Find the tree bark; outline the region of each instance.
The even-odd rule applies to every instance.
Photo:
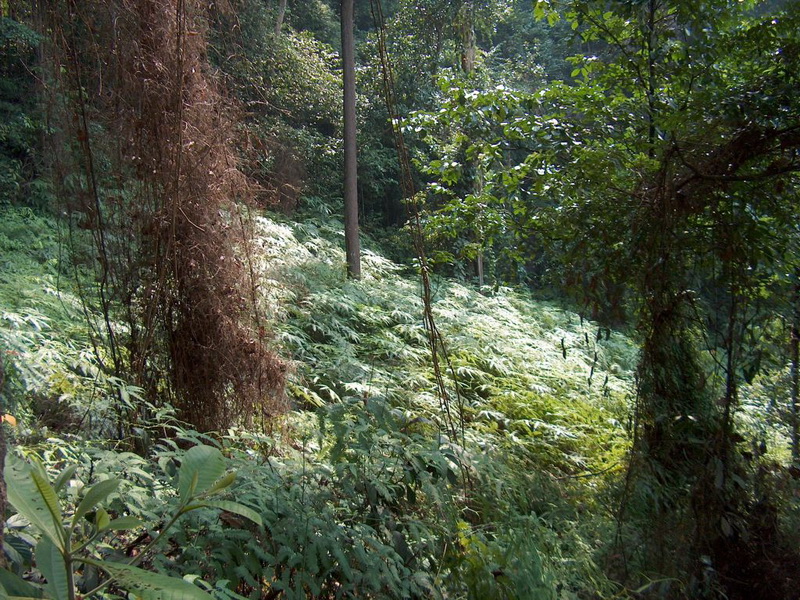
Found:
[[[655,36],[656,4],[655,0],[649,0],[646,29],[646,45],[648,68],[647,95],[648,137],[648,155],[651,159],[655,157],[655,149],[654,145],[656,137],[655,115],[656,107],[655,97],[656,95],[655,52]]]
[[[474,6],[472,1],[468,1],[462,8],[460,17],[461,21],[460,25],[462,41],[462,56],[461,54],[462,70],[468,75],[473,74],[475,70],[476,50],[476,44],[474,22]]]
[[[459,17],[462,48],[461,59],[462,70],[468,79],[475,74],[475,67],[477,48],[474,23],[475,19],[475,9],[473,0],[469,0],[462,6]],[[484,269],[484,258],[482,249],[483,241],[483,233],[479,226],[475,236],[479,246],[476,257],[476,271],[479,288],[485,284]],[[476,159],[474,165],[476,175],[473,185],[473,192],[476,197],[480,197],[483,191],[483,172]]]
[[[281,31],[285,16],[287,4],[287,0],[280,0],[278,8],[278,12],[274,31],[276,37],[280,36]]]
[[[342,40],[344,127],[344,209],[347,270],[349,277],[356,279],[360,278],[361,272],[358,216],[356,126],[356,105],[353,17],[353,0],[341,0],[341,34]]]

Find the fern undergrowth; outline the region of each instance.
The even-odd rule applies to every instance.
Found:
[[[95,285],[85,268],[88,258],[80,254],[81,244],[69,245],[66,240],[67,232],[59,230],[59,223],[51,217],[28,208],[3,206],[0,236],[0,326],[0,340],[6,373],[4,395],[4,409],[16,419],[19,425],[17,433],[33,439],[62,434],[72,435],[80,432],[92,436],[113,435],[119,413],[127,408],[119,405],[135,401],[138,390],[106,369],[106,350],[102,340],[103,318],[95,305]]]
[[[564,475],[606,467],[624,453],[627,437],[623,423],[631,396],[637,350],[624,335],[604,329],[548,302],[537,301],[527,293],[504,288],[485,295],[453,281],[440,280],[435,283],[434,314],[447,344],[450,363],[446,379],[454,398],[461,397],[461,406],[453,406],[472,434],[539,460],[551,452],[553,474]],[[320,406],[346,398],[383,399],[413,418],[422,417],[442,427],[423,319],[419,285],[414,275],[376,254],[366,252],[362,281],[346,281],[335,227],[284,224],[265,218],[259,222],[267,282],[267,308],[286,351],[296,359],[290,390],[298,408]]]
[[[485,294],[453,281],[435,281],[434,313],[448,349],[450,366],[445,374],[453,406],[464,431],[461,439],[450,440],[437,394],[423,321],[420,284],[413,268],[397,265],[374,253],[365,252],[362,281],[345,279],[339,227],[325,222],[301,225],[264,218],[258,224],[268,282],[266,308],[287,353],[296,359],[288,390],[298,410],[358,401],[365,406],[376,402],[389,404],[401,423],[439,437],[440,447],[454,451],[453,466],[468,463],[469,488],[455,500],[458,566],[452,570],[467,583],[468,597],[549,597],[542,592],[521,592],[541,584],[492,577],[491,572],[503,571],[532,548],[519,547],[522,538],[542,550],[542,567],[565,598],[591,589],[603,595],[612,588],[593,561],[609,546],[613,534],[614,490],[624,469],[629,440],[626,421],[632,396],[636,351],[631,341],[620,333],[607,330],[553,304],[533,299],[527,292],[503,288]],[[531,576],[531,563],[521,570]],[[481,586],[492,579],[491,590]]]
[[[75,289],[60,250],[54,222],[39,215],[9,211],[0,238],[4,248],[0,285],[2,339],[6,361],[6,409],[18,418],[14,436],[21,452],[37,455],[53,475],[71,463],[83,481],[121,475],[125,483],[108,501],[109,512],[157,522],[177,501],[167,486],[183,448],[199,441],[219,446],[238,474],[234,497],[260,514],[263,527],[201,509],[188,516],[145,566],[160,573],[201,576],[196,583],[218,598],[581,598],[614,596],[620,592],[604,575],[601,564],[613,541],[616,495],[629,443],[626,419],[631,399],[636,351],[629,339],[522,291],[503,288],[483,293],[451,280],[434,281],[434,313],[448,349],[447,383],[459,435],[449,436],[431,366],[418,280],[412,267],[395,264],[375,252],[364,251],[362,280],[346,279],[339,224],[330,220],[295,223],[257,217],[256,255],[264,315],[291,366],[286,390],[294,409],[270,435],[242,428],[204,437],[177,424],[168,407],[146,407],[124,449],[113,440],[123,401],[136,408],[144,402],[135,388],[104,370],[96,313],[80,299],[90,285]],[[34,540],[14,521],[9,537],[19,575],[35,567]],[[136,532],[116,539],[109,552],[123,553],[137,541]],[[64,503],[79,502],[81,488],[66,487]],[[29,230],[16,221],[34,219]]]

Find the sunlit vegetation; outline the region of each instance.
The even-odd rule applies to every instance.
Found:
[[[0,1],[0,278],[0,597],[9,599],[286,600],[347,598],[473,600],[681,599],[786,600],[796,597],[800,576],[800,287],[798,175],[800,171],[800,11],[790,2],[630,2],[486,0],[395,0],[354,4],[361,277],[345,257],[340,3],[332,0],[120,0],[92,2]]]

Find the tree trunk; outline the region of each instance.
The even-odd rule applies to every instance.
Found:
[[[459,17],[462,42],[462,47],[461,62],[462,70],[468,75],[473,74],[475,69],[476,49],[476,44],[474,22],[474,3],[470,0],[462,6]]]
[[[275,27],[275,35],[276,37],[280,36],[281,31],[285,16],[287,4],[287,0],[280,0],[276,22]]]
[[[461,68],[468,79],[474,75],[477,50],[474,23],[475,19],[474,14],[474,2],[470,0],[462,6],[459,17],[462,49],[461,56]],[[484,269],[484,258],[482,248],[483,234],[479,226],[475,236],[479,245],[475,265],[479,288],[485,284]],[[473,184],[473,193],[476,197],[480,197],[483,191],[483,172],[476,159],[473,164],[476,174]]]
[[[356,119],[355,61],[354,56],[353,13],[353,0],[341,0],[341,27],[344,95],[343,99],[344,109],[344,206],[346,255],[348,276],[357,280],[361,276],[358,213],[357,178]]]
[[[655,157],[655,149],[654,145],[656,137],[655,117],[656,105],[656,77],[655,70],[656,66],[655,59],[655,38],[656,34],[655,29],[655,25],[657,5],[655,0],[649,0],[646,29],[646,46],[648,66],[647,95],[648,137],[648,155],[651,159]]]

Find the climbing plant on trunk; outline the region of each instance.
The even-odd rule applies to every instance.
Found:
[[[91,231],[98,258],[94,265],[100,287],[85,293],[100,293],[115,375],[129,375],[158,404],[169,398],[183,419],[204,430],[220,428],[239,420],[267,416],[281,407],[282,366],[267,346],[265,326],[259,322],[257,284],[248,245],[249,227],[241,206],[252,197],[252,186],[236,167],[232,108],[205,63],[205,4],[191,0],[120,0],[98,7],[58,1],[47,5],[52,103],[74,129],[50,141],[57,150],[53,176],[73,228]],[[122,408],[121,426],[136,419],[136,409]],[[93,39],[82,34],[84,23],[95,32]],[[103,57],[95,63],[84,60],[87,55]],[[74,15],[70,25],[62,18],[63,13]]]
[[[710,3],[697,12],[695,5],[655,1],[638,4],[603,5],[592,2],[570,2],[565,13],[584,42],[602,43],[600,56],[574,57],[574,85],[557,90],[573,121],[585,128],[571,168],[564,168],[552,183],[562,199],[547,222],[556,232],[553,245],[562,252],[568,273],[581,273],[583,299],[599,305],[619,302],[608,290],[621,292],[632,309],[642,346],[631,475],[624,504],[629,510],[635,488],[646,492],[645,522],[651,523],[650,563],[665,572],[694,574],[692,593],[699,593],[708,573],[703,555],[720,571],[735,570],[735,557],[724,548],[750,528],[736,421],[744,372],[752,379],[755,336],[748,334],[767,316],[762,296],[769,293],[765,281],[785,267],[772,249],[784,246],[798,211],[786,208],[800,170],[800,106],[791,90],[800,75],[796,13],[764,14],[737,3]]]

